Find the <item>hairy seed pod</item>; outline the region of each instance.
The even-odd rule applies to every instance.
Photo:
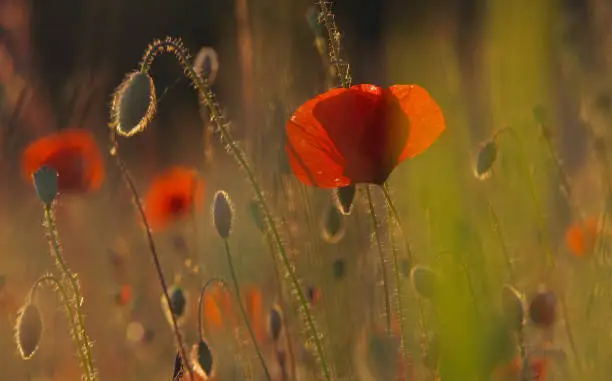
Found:
[[[58,192],[58,172],[54,168],[46,166],[41,166],[37,171],[33,173],[32,178],[36,193],[41,202],[48,206],[51,205],[57,196]]]
[[[345,231],[345,222],[343,216],[339,210],[336,205],[332,204],[326,210],[323,216],[322,225],[322,230],[321,234],[323,239],[327,242],[333,244],[338,242],[344,237]]]
[[[509,285],[504,285],[502,289],[501,298],[502,308],[505,319],[511,329],[518,330],[522,329],[524,317],[523,299],[518,290]]]
[[[356,192],[356,186],[353,184],[347,185],[349,186],[334,189],[333,194],[335,203],[340,212],[344,215],[350,215],[352,211],[354,199]]]
[[[117,134],[127,137],[135,135],[143,131],[148,125],[155,115],[157,102],[154,82],[150,74],[138,71],[130,73],[115,92],[113,97],[112,108],[111,106],[113,123],[111,124],[116,130]]]
[[[477,156],[474,171],[475,176],[479,179],[483,180],[490,177],[492,167],[495,162],[497,158],[497,146],[496,141],[492,140],[483,144],[480,149]]]
[[[42,319],[39,308],[29,299],[24,306],[19,311],[16,322],[15,331],[15,338],[18,350],[22,359],[26,360],[31,359],[37,350],[42,336],[42,332],[43,328],[42,323]]]
[[[249,203],[249,210],[252,218],[257,228],[262,232],[263,232],[265,227],[263,214],[261,208],[260,203],[256,200],[251,200]]]
[[[172,323],[172,319],[171,312],[174,316],[174,317],[179,325],[183,323],[187,316],[188,296],[186,292],[181,288],[177,286],[173,286],[168,288],[168,294],[170,298],[170,309],[169,309],[164,295],[162,295],[161,300],[162,308],[167,319],[169,323]]]
[[[549,292],[539,292],[531,301],[529,307],[529,319],[537,326],[547,328],[552,326],[556,320],[557,298],[553,292],[547,291]]]
[[[205,380],[213,376],[214,371],[213,366],[214,365],[212,352],[208,344],[203,339],[200,342],[192,347],[192,350],[190,355],[193,366],[193,370],[201,377]]]
[[[274,342],[278,341],[282,330],[283,324],[282,325],[283,318],[281,310],[278,305],[274,305],[270,312],[268,326],[270,336]]]
[[[202,47],[198,52],[194,60],[193,67],[196,73],[204,79],[206,79],[209,86],[213,84],[216,78],[219,67],[219,64],[217,52],[211,47]]]
[[[223,239],[228,239],[231,232],[233,221],[233,208],[231,201],[227,192],[220,190],[215,193],[212,209],[213,223],[219,235]]]
[[[413,267],[410,274],[411,281],[415,290],[423,297],[429,299],[433,299],[435,294],[435,290],[437,286],[438,280],[438,275],[432,270],[425,266],[418,265]]]

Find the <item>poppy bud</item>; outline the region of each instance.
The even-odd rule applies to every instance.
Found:
[[[213,375],[213,356],[209,346],[203,339],[199,343],[193,346],[190,357],[193,365],[193,369],[201,378],[207,379]]]
[[[47,206],[51,205],[58,193],[58,172],[54,168],[46,166],[41,166],[32,176],[36,193],[39,199]]]
[[[137,71],[129,74],[119,87],[114,93],[112,105],[113,121],[112,125],[116,128],[116,132],[120,135],[129,137],[141,132],[146,128],[155,115],[157,102],[154,81],[148,73]]]
[[[336,279],[340,279],[344,277],[346,265],[345,266],[345,261],[342,259],[338,259],[334,261],[332,265],[334,278]]]
[[[417,265],[411,271],[410,275],[413,286],[419,295],[420,294],[423,298],[433,299],[435,292],[436,284],[438,281],[438,275],[433,271],[427,267],[423,266]]]
[[[172,323],[172,319],[171,312],[174,316],[174,317],[179,325],[183,322],[186,317],[187,307],[187,295],[181,288],[176,286],[173,286],[168,289],[168,295],[170,299],[170,307],[169,309],[164,295],[162,295],[161,303],[168,322]]]
[[[497,146],[496,141],[492,140],[485,143],[480,149],[476,160],[476,164],[474,170],[475,175],[478,179],[483,180],[490,177],[492,167],[495,162],[497,158]]]
[[[326,242],[331,243],[337,243],[344,237],[345,229],[343,216],[340,212],[336,205],[330,205],[325,212],[323,216],[322,227],[322,237]]]
[[[42,335],[42,329],[43,329],[40,311],[36,305],[29,300],[28,300],[24,306],[19,310],[15,328],[16,329],[15,338],[18,350],[23,360],[27,360],[32,358],[39,346]]]
[[[257,228],[262,232],[264,231],[264,227],[265,227],[263,215],[260,204],[257,200],[252,200],[249,204],[249,210],[253,220]]]
[[[523,302],[521,294],[513,287],[509,285],[503,285],[501,296],[502,308],[505,320],[512,329],[519,330],[522,328],[524,319]]]
[[[531,321],[538,326],[545,327],[549,327],[553,325],[556,319],[557,298],[555,294],[551,292],[540,292],[532,299],[529,308],[529,316]]]
[[[231,232],[233,216],[233,208],[228,194],[224,191],[217,191],[214,197],[212,211],[213,219],[213,223],[219,235],[223,239],[228,239]]]
[[[269,331],[271,339],[276,342],[279,338],[282,330],[282,313],[279,306],[275,305],[270,311],[269,320]]]
[[[346,215],[350,215],[352,211],[353,203],[356,192],[356,187],[353,183],[345,187],[335,188],[333,193],[335,202],[338,208],[342,214]]]
[[[216,52],[213,48],[209,47],[202,47],[197,54],[194,60],[193,67],[195,72],[199,75],[204,79],[206,79],[209,86],[213,84],[216,78],[219,67],[218,56]]]

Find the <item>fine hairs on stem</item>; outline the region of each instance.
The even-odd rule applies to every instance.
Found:
[[[82,349],[86,366],[84,367],[85,375],[88,381],[93,381],[97,379],[97,375],[93,363],[91,352],[92,345],[85,328],[83,314],[81,308],[83,298],[82,298],[76,275],[72,273],[67,264],[63,258],[61,246],[55,222],[53,208],[53,204],[44,204],[44,223],[48,240],[51,250],[51,255],[54,257],[56,266],[62,275],[62,280],[67,280],[72,292],[72,303],[74,306],[74,319],[77,327],[76,336],[79,337],[79,343]]]
[[[521,163],[525,170],[529,190],[536,213],[536,218],[538,222],[538,227],[543,243],[544,249],[546,253],[547,262],[546,271],[546,279],[556,266],[549,235],[545,225],[545,221],[541,205],[537,196],[534,179],[527,157],[524,145],[522,140],[515,130],[511,126],[507,126],[500,129],[494,133],[493,138],[497,143],[499,138],[504,132],[508,135],[513,137],[518,147]],[[557,290],[560,301],[562,312],[565,322],[565,328],[567,336],[579,369],[581,369],[581,361],[576,346],[567,311],[567,307],[563,291],[563,289]]]
[[[251,186],[261,207],[264,219],[270,231],[285,269],[292,284],[293,290],[298,300],[302,314],[308,329],[309,337],[312,341],[324,378],[329,381],[331,380],[331,373],[324,356],[322,343],[307,301],[294,268],[289,258],[275,223],[261,187],[256,179],[254,172],[247,160],[244,152],[233,138],[229,130],[229,124],[222,112],[215,95],[210,89],[207,80],[198,74],[190,64],[189,55],[187,51],[180,40],[168,37],[163,40],[154,40],[145,53],[141,63],[140,73],[148,73],[154,60],[159,54],[168,53],[174,56],[184,71],[185,76],[190,80],[197,91],[202,101],[208,109],[210,118],[213,122],[222,141],[226,145],[226,149],[235,159],[240,167],[245,171],[247,179]]]
[[[148,242],[149,250],[151,254],[166,303],[169,311],[172,311],[171,302],[166,281],[163,273],[149,223],[140,200],[139,194],[129,171],[120,156],[118,150],[118,143],[115,129],[111,129],[111,138],[112,148],[111,152],[115,158],[123,178],[133,197],[133,201],[143,223],[146,236]],[[183,339],[179,329],[177,321],[174,313],[169,314],[171,319],[172,327],[177,343],[178,349],[189,374],[191,379],[195,379],[192,368],[189,364],[189,358],[185,349]]]

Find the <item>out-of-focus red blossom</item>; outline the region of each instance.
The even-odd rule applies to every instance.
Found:
[[[599,233],[599,225],[596,218],[589,218],[582,223],[578,222],[571,225],[567,230],[565,236],[566,244],[572,254],[578,257],[582,257],[590,253],[594,249]]]
[[[103,182],[105,170],[101,152],[91,132],[82,129],[70,128],[48,135],[37,140],[28,145],[22,154],[21,165],[23,174],[31,181],[33,173],[37,171],[42,165],[54,168],[58,173],[58,189],[60,193],[84,193],[98,189]]]
[[[326,188],[342,187],[356,183],[383,184],[395,167],[403,161],[421,153],[436,141],[445,128],[445,121],[441,109],[425,89],[417,85],[395,85],[384,89],[375,85],[364,84],[345,88],[336,88],[319,95],[300,106],[286,123],[287,141],[286,148],[291,168],[300,181],[306,184]]]
[[[514,359],[507,363],[502,364],[493,371],[492,378],[493,381],[518,381],[522,380],[521,374],[522,372],[522,359],[518,356],[514,358]],[[530,357],[527,362],[528,369],[526,371],[530,378],[528,379],[535,381],[546,381],[548,373],[547,365],[547,359],[543,357],[531,356]]]
[[[152,230],[162,230],[174,222],[189,215],[202,207],[204,194],[204,183],[195,170],[189,168],[176,166],[169,169],[157,176],[153,181],[144,199],[144,206],[147,219]]]

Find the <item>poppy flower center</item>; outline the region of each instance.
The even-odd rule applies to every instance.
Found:
[[[88,176],[86,163],[80,151],[75,149],[65,149],[57,152],[46,160],[46,165],[54,168],[58,173],[58,188],[62,191],[77,191],[88,188]]]
[[[177,216],[182,214],[187,211],[187,203],[185,198],[180,196],[181,195],[174,195],[168,200],[168,204],[169,210],[171,214]]]

